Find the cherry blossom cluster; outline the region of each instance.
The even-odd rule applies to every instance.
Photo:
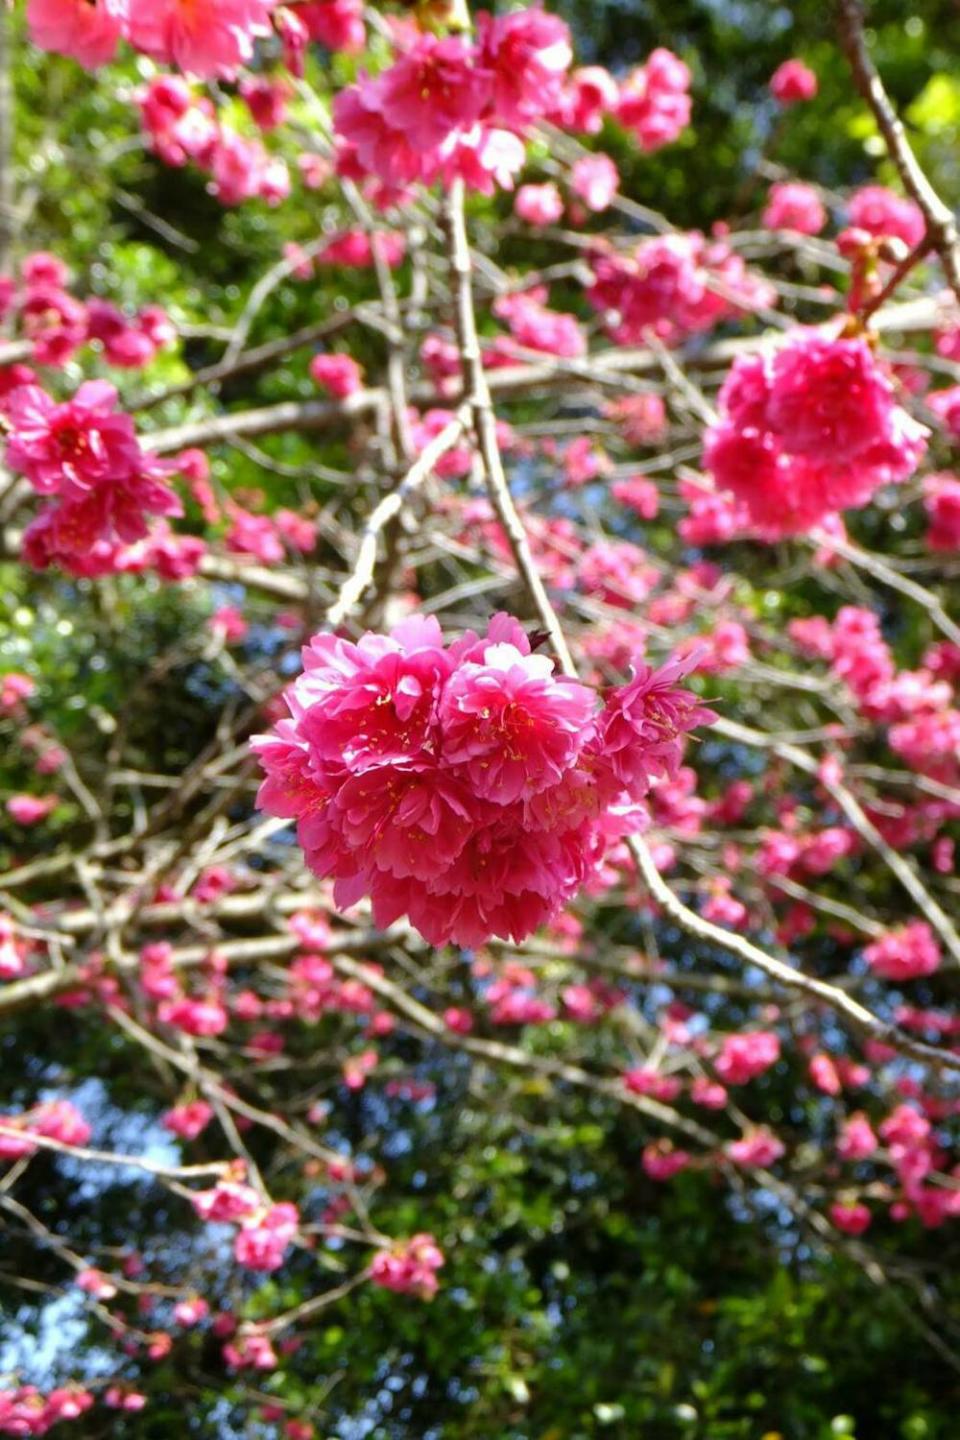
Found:
[[[925,430],[898,404],[893,380],[863,337],[833,338],[814,330],[797,330],[773,354],[737,359],[720,393],[721,419],[706,432],[704,460],[719,489],[731,492],[743,504],[757,533],[766,539],[806,532],[836,511],[866,505],[880,486],[909,478],[925,452]]]
[[[898,670],[891,650],[883,637],[877,615],[861,607],[845,606],[839,611],[832,625],[823,617],[792,621],[788,632],[804,652],[829,660],[834,673],[844,682],[863,714],[871,720],[888,722],[887,743],[914,770],[947,784],[955,784],[960,776],[960,712],[956,704],[954,683],[960,676],[953,647],[947,642],[930,648],[919,671]],[[931,812],[931,818],[949,819],[957,809],[944,799]]]
[[[0,275],[0,320],[10,321],[31,344],[33,361],[40,365],[61,368],[86,344],[99,350],[108,364],[123,369],[141,369],[150,363],[158,352],[172,343],[176,332],[162,308],[151,304],[132,317],[108,301],[98,297],[80,299],[69,290],[70,276],[67,266],[54,255],[41,250],[28,255],[21,264],[17,275]],[[0,368],[0,396],[35,379],[28,365],[12,364]]]
[[[395,1242],[390,1248],[379,1251],[371,1262],[370,1276],[374,1284],[399,1294],[411,1294],[423,1300],[431,1300],[438,1289],[437,1271],[445,1264],[445,1257],[431,1234],[421,1233],[403,1241]]]
[[[937,971],[941,962],[941,950],[929,925],[925,921],[913,920],[903,926],[885,933],[864,949],[864,959],[873,972],[891,981],[898,982],[931,975]]]
[[[280,1268],[290,1245],[299,1229],[299,1214],[296,1206],[288,1202],[266,1205],[260,1193],[240,1180],[224,1180],[211,1190],[195,1192],[191,1199],[197,1214],[207,1222],[235,1224],[239,1226],[234,1241],[234,1258],[240,1266],[259,1272],[270,1273]]]
[[[40,48],[69,56],[90,69],[111,62],[121,40],[152,59],[204,78],[231,79],[253,56],[255,41],[271,33],[271,17],[279,0],[192,0],[188,5],[179,0],[71,0],[27,0],[27,21],[31,41]]]
[[[40,1104],[30,1111],[17,1116],[0,1116],[0,1124],[5,1132],[17,1132],[0,1134],[0,1159],[14,1160],[36,1154],[38,1147],[33,1137],[38,1136],[70,1146],[85,1146],[93,1133],[87,1123],[70,1101],[54,1100]]]
[[[582,156],[571,166],[569,186],[572,198],[567,208],[571,222],[575,223],[584,219],[584,212],[601,213],[609,207],[619,187],[620,177],[616,166],[609,156],[600,153]],[[565,204],[559,188],[552,182],[537,184],[525,184],[518,189],[514,203],[515,215],[535,228],[542,228],[558,222],[564,214]]]
[[[188,82],[175,75],[162,75],[154,77],[141,91],[138,100],[142,122],[152,148],[166,165],[177,168],[192,164],[210,176],[210,191],[223,205],[236,206],[258,197],[275,206],[290,196],[291,178],[285,159],[270,154],[258,137],[247,137],[221,119],[211,99],[195,94]],[[261,128],[273,128],[279,121],[274,112],[282,110],[282,98],[274,101],[273,111],[265,113],[264,99],[284,94],[275,87],[268,91],[247,89],[247,104],[261,119]]]
[[[19,386],[2,403],[8,427],[7,464],[30,482],[37,494],[51,499],[27,528],[23,542],[24,558],[40,569],[55,564],[77,575],[96,576],[122,569],[127,549],[148,536],[148,517],[182,515],[181,502],[165,481],[178,469],[177,463],[150,456],[140,446],[132,419],[117,409],[117,390],[103,380],[84,382],[70,401],[58,403],[36,384]],[[202,553],[202,543],[161,530],[151,545],[130,561],[129,568],[143,568],[152,560],[173,578],[193,571]]]
[[[630,131],[644,150],[654,150],[674,140],[690,121],[689,68],[667,50],[657,50],[620,84],[597,66],[569,73],[572,57],[568,26],[536,7],[497,16],[478,14],[476,41],[394,27],[399,54],[392,65],[375,77],[366,76],[335,98],[335,128],[340,141],[338,168],[343,176],[375,180],[378,203],[403,199],[410,184],[462,179],[469,187],[491,195],[496,187],[510,188],[525,159],[525,139],[534,123],[545,118],[577,132],[597,133],[606,114]],[[592,211],[605,209],[618,185],[616,171],[608,157],[585,157],[572,179],[572,189]],[[528,192],[517,212],[539,225],[558,218],[551,187],[543,186],[539,197]]]
[[[95,1402],[92,1393],[78,1386],[69,1385],[44,1394],[35,1387],[28,1386],[0,1391],[0,1434],[27,1436],[44,1436],[61,1421],[79,1419],[92,1408]]]
[[[298,821],[298,837],[315,874],[334,877],[336,902],[343,909],[369,895],[377,925],[386,926],[405,914],[430,943],[475,946],[495,935],[520,940],[547,921],[586,883],[609,845],[645,822],[644,800],[655,778],[677,774],[684,734],[713,716],[677,683],[696,662],[673,662],[657,671],[639,664],[630,683],[611,690],[600,705],[593,689],[555,674],[552,660],[534,653],[521,626],[508,615],[494,617],[483,639],[471,633],[447,648],[436,620],[413,618],[387,636],[366,634],[357,645],[329,634],[318,634],[304,652],[304,672],[285,695],[290,716],[254,744],[267,775],[258,799],[262,810]]]
[[[441,38],[429,33],[415,33],[391,66],[375,78],[367,76],[338,95],[334,103],[335,129],[341,145],[338,167],[343,175],[378,179],[396,199],[409,184],[462,179],[470,186],[490,195],[498,184],[509,189],[526,156],[522,136],[531,123],[545,116],[558,103],[572,59],[569,31],[564,22],[536,8],[494,17],[482,11],[477,17],[477,42],[454,36]]]
[[[589,301],[603,317],[608,336],[620,345],[641,345],[648,330],[667,343],[677,343],[685,337],[708,330],[737,312],[761,309],[776,304],[776,293],[766,281],[751,273],[722,236],[709,239],[697,232],[661,236],[641,241],[631,253],[617,253],[598,243],[590,259],[594,279],[586,294]]]

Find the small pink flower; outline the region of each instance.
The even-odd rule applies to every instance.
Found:
[[[563,200],[556,185],[552,183],[528,184],[518,188],[514,201],[514,210],[518,217],[534,227],[544,227],[554,224],[562,217],[564,210]]]
[[[167,1130],[183,1139],[190,1140],[196,1139],[208,1125],[213,1117],[213,1107],[204,1101],[198,1100],[174,1107],[161,1116],[161,1123]]]
[[[670,1141],[658,1141],[645,1146],[642,1156],[642,1166],[645,1174],[651,1179],[660,1183],[669,1181],[691,1164],[691,1155],[682,1149],[674,1149]]]
[[[97,1300],[109,1300],[117,1295],[117,1287],[97,1269],[89,1268],[78,1272],[76,1276],[76,1285]]]
[[[785,1152],[785,1147],[778,1137],[765,1127],[758,1126],[738,1140],[729,1143],[726,1147],[726,1153],[734,1162],[747,1168],[766,1168],[782,1157]]]
[[[570,184],[572,192],[582,200],[588,209],[594,212],[602,212],[608,208],[619,188],[619,173],[616,166],[609,156],[600,153],[580,158],[572,167]]]
[[[249,631],[249,625],[239,610],[233,606],[222,606],[211,615],[208,623],[213,631],[222,636],[226,644],[234,644],[242,642],[246,637]]]
[[[898,238],[911,249],[920,243],[926,232],[926,223],[922,212],[916,202],[902,197],[882,185],[865,185],[853,193],[848,204],[849,222],[858,229],[875,236]]]
[[[644,151],[653,152],[676,140],[689,123],[691,112],[690,86],[692,77],[687,65],[666,48],[658,48],[652,52],[643,66],[631,72],[621,84],[616,116],[619,123],[632,132]]]
[[[210,1037],[219,1035],[227,1028],[228,1016],[223,1004],[217,998],[199,999],[184,997],[160,1002],[157,1013],[161,1022],[195,1037]]]
[[[755,1031],[744,1034],[727,1035],[724,1039],[721,1051],[715,1062],[716,1072],[725,1084],[744,1084],[762,1074],[778,1061],[780,1054],[780,1043],[778,1037],[770,1032]]]
[[[572,59],[569,28],[561,19],[535,7],[494,16],[484,11],[478,15],[479,68],[490,77],[492,92],[489,102],[498,124],[510,128],[520,128],[550,111],[559,101],[565,76]]]
[[[56,796],[41,797],[28,795],[18,795],[10,798],[6,803],[6,811],[17,824],[28,827],[41,823],[56,808],[59,802]]]
[[[831,1222],[835,1228],[845,1234],[856,1237],[864,1233],[871,1226],[872,1214],[868,1207],[861,1203],[836,1202],[829,1207],[829,1214]]]
[[[553,678],[553,662],[543,655],[524,655],[512,645],[488,646],[480,663],[462,665],[446,686],[439,711],[445,759],[451,764],[463,764],[477,794],[500,805],[534,795],[560,779],[587,740],[595,703],[591,691],[573,681]]]
[[[418,1234],[408,1240],[395,1243],[391,1249],[378,1252],[371,1265],[371,1278],[374,1284],[398,1293],[413,1294],[424,1300],[432,1299],[438,1287],[436,1271],[444,1265],[445,1259],[433,1236],[428,1234]]]
[[[8,672],[0,676],[0,714],[13,714],[22,704],[33,696],[36,690],[35,682],[27,676],[16,672]]]
[[[200,1218],[210,1222],[220,1223],[246,1220],[259,1212],[262,1208],[261,1199],[257,1191],[244,1184],[233,1181],[220,1181],[212,1190],[195,1192],[190,1200]]]
[[[827,222],[826,210],[815,187],[801,182],[780,182],[771,187],[761,222],[767,229],[791,231],[795,233],[810,236],[819,234]]]
[[[891,930],[865,948],[863,957],[871,970],[888,980],[898,982],[930,975],[937,971],[941,963],[941,951],[929,925],[923,921],[913,920],[898,929]]]
[[[317,385],[326,389],[334,398],[343,399],[359,390],[363,381],[363,370],[351,356],[340,354],[316,354],[311,361],[309,368],[311,377]]]
[[[816,75],[800,59],[789,59],[781,64],[771,77],[769,84],[772,96],[783,105],[789,105],[813,99],[818,91],[818,81]]]
[[[288,1203],[280,1203],[272,1206],[263,1214],[244,1221],[234,1241],[234,1255],[238,1263],[246,1268],[268,1273],[281,1267],[290,1244],[296,1235],[299,1224],[299,1216],[296,1206]]]
[[[311,39],[318,41],[332,51],[355,55],[365,48],[366,40],[363,5],[362,0],[309,0],[297,7],[296,14],[305,26]]]
[[[852,1162],[862,1160],[872,1155],[878,1147],[879,1142],[864,1112],[855,1112],[847,1118],[836,1144],[837,1152],[841,1159]]]

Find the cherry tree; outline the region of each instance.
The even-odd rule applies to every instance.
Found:
[[[297,218],[223,326],[179,321],[149,275],[142,303],[97,293],[104,262],[32,247],[29,211],[44,188],[6,158],[6,263],[1,279],[2,552],[19,594],[75,645],[79,726],[56,694],[43,638],[13,620],[0,659],[5,831],[0,889],[0,1021],[14,1064],[0,1119],[0,1213],[16,1248],[0,1286],[81,1327],[86,1349],[69,1375],[44,1384],[39,1345],[18,1349],[0,1393],[0,1434],[132,1434],[173,1397],[205,1434],[327,1435],[339,1419],[314,1368],[319,1326],[376,1326],[370,1296],[404,1316],[452,1296],[475,1308],[476,1249],[421,1180],[399,1201],[391,1167],[420,1132],[397,1114],[431,1115],[440,1078],[516,1121],[500,1143],[547,1124],[559,1155],[579,1113],[629,1130],[633,1171],[683,1229],[692,1199],[788,1231],[805,1253],[833,1257],[898,1306],[912,1337],[948,1369],[960,1364],[930,1248],[959,1221],[956,843],[960,818],[960,625],[950,612],[960,541],[960,246],[953,211],[930,182],[878,69],[860,0],[839,0],[831,37],[883,174],[836,191],[769,158],[707,233],[635,198],[628,176],[697,127],[698,59],[670,36],[629,68],[581,63],[568,21],[540,6],[472,14],[462,2],[367,8],[351,0],[28,0],[15,20],[30,64],[84,72],[122,107],[126,147],[230,216]],[[788,57],[768,76],[772,142],[821,100],[815,55]],[[312,320],[259,339],[265,315],[305,294]],[[201,249],[164,214],[146,214],[164,246]],[[466,1164],[450,1184],[465,1216],[477,1201]],[[532,1390],[512,1371],[505,1391],[522,1410]],[[118,1185],[136,1199],[105,1210],[98,1199]],[[512,1411],[481,1423],[525,1435]],[[628,1414],[597,1400],[596,1426]]]

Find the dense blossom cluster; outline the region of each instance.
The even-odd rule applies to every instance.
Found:
[[[430,34],[419,35],[389,69],[338,94],[333,115],[342,147],[339,162],[342,173],[376,177],[395,191],[397,186],[459,178],[489,194],[497,183],[509,187],[526,156],[519,132],[557,103],[572,57],[568,29],[563,22],[536,9],[495,17],[480,13],[476,44],[459,37],[438,38]]]
[[[936,973],[942,961],[940,948],[929,925],[922,921],[912,921],[903,927],[885,934],[864,949],[864,959],[873,971],[886,979],[898,982]]]
[[[554,674],[551,660],[535,653],[517,621],[497,615],[482,639],[472,634],[446,648],[436,620],[410,620],[387,637],[368,634],[357,644],[321,633],[304,652],[304,673],[286,694],[290,717],[254,744],[267,774],[258,802],[269,813],[297,819],[299,838],[314,872],[335,877],[337,904],[346,907],[369,895],[377,925],[385,926],[405,914],[432,944],[478,945],[493,935],[521,939],[552,917],[589,878],[610,843],[644,822],[643,801],[655,778],[677,774],[683,734],[712,716],[676,683],[696,662],[674,663],[656,672],[641,664],[630,683],[609,692],[601,708],[592,689]]]
[[[395,63],[375,77],[366,76],[336,98],[333,117],[340,142],[339,169],[344,176],[379,181],[381,201],[402,198],[407,185],[459,179],[488,195],[497,187],[510,188],[525,159],[525,139],[535,121],[549,118],[571,129],[595,134],[604,114],[612,114],[637,140],[643,150],[655,150],[675,140],[690,118],[690,73],[683,61],[661,48],[619,84],[598,66],[569,74],[572,56],[568,26],[537,7],[497,16],[478,14],[476,40],[429,34],[403,35]],[[604,210],[616,188],[616,171],[608,157],[586,157],[571,185],[590,210]],[[549,187],[540,187],[540,196],[526,195],[518,212],[538,225],[559,218]]]
[[[180,516],[181,502],[165,481],[177,468],[175,463],[151,457],[140,447],[132,419],[117,409],[117,391],[106,382],[92,381],[83,383],[71,401],[59,404],[37,385],[22,386],[9,395],[3,405],[11,434],[7,446],[7,464],[27,479],[38,494],[52,499],[25,531],[23,552],[30,563],[41,568],[56,563],[78,575],[98,575],[115,570],[118,548],[140,541],[147,535],[147,516]]]
[[[598,244],[591,263],[594,279],[586,294],[590,302],[602,315],[610,338],[622,345],[641,345],[648,330],[669,344],[709,329],[736,312],[760,309],[775,304],[775,293],[766,281],[752,274],[722,236],[711,240],[695,232],[657,237],[641,241],[631,254],[615,253]]]
[[[925,431],[898,403],[892,379],[863,338],[831,338],[817,331],[796,331],[774,354],[739,359],[721,389],[721,417],[705,437],[705,462],[720,490],[728,490],[743,503],[757,532],[766,538],[805,532],[835,512],[866,504],[880,486],[910,477],[925,451]]]

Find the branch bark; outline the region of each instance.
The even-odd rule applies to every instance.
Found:
[[[954,214],[936,192],[919,163],[868,50],[864,33],[865,8],[861,0],[839,0],[839,23],[841,40],[857,87],[873,114],[892,161],[897,169],[905,188],[923,213],[928,240],[941,258],[948,281],[960,301],[960,239]]]

